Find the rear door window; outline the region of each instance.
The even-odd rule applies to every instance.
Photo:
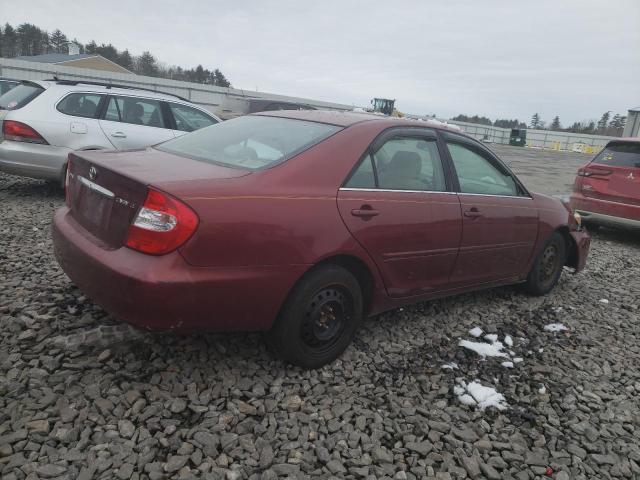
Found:
[[[161,108],[160,102],[156,100],[132,97],[111,96],[104,116],[104,120],[159,128],[166,128]]]
[[[213,117],[207,115],[198,109],[188,106],[169,102],[169,107],[175,121],[177,131],[190,132],[218,123]]]
[[[393,138],[386,142],[373,156],[378,177],[379,188],[395,190],[430,191],[446,191],[446,184],[442,165],[435,139],[431,140],[419,138]]]
[[[15,110],[25,106],[44,91],[44,88],[37,84],[33,83],[25,82],[10,90],[0,97],[0,109],[9,110]]]
[[[102,98],[102,95],[91,93],[73,93],[66,96],[63,100],[58,103],[57,108],[60,112],[68,115],[87,118],[97,118],[98,107]]]
[[[640,168],[640,143],[618,143],[616,144],[610,144],[595,157],[592,163],[623,167]]]

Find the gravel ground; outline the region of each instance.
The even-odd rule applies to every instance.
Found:
[[[596,231],[587,271],[576,276],[565,273],[555,291],[545,298],[531,298],[512,288],[501,288],[401,309],[368,320],[347,352],[333,364],[317,371],[301,371],[269,357],[258,335],[162,336],[139,333],[116,322],[72,285],[54,261],[49,234],[51,213],[63,202],[61,193],[43,183],[0,174],[0,477],[5,480],[47,478],[158,479],[162,478],[253,479],[328,477],[342,478],[529,479],[538,478],[571,479],[640,478],[640,235],[608,230]],[[476,382],[503,395],[503,409],[482,409],[470,398],[456,395]],[[504,357],[483,357],[459,345],[460,340],[481,342]],[[534,172],[555,158],[533,158],[533,164],[511,161],[515,171]],[[468,334],[474,326],[498,337],[486,341]],[[565,176],[547,188],[552,194],[573,180]],[[543,326],[561,322],[569,330],[549,332]],[[500,148],[505,159],[525,150]]]

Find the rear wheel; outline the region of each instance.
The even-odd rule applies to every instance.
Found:
[[[551,291],[557,283],[560,277],[567,255],[567,249],[564,237],[560,233],[555,232],[545,245],[535,261],[524,285],[525,290],[534,295],[544,295]]]
[[[349,345],[362,318],[363,312],[362,292],[357,279],[346,269],[333,265],[325,265],[313,269],[304,276],[292,291],[272,329],[265,334],[266,341],[274,353],[293,364],[306,368],[318,368],[335,360]]]

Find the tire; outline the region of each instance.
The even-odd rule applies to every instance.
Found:
[[[555,232],[547,242],[535,260],[531,270],[524,285],[524,289],[532,295],[540,296],[549,293],[556,285],[561,275],[567,256],[567,247],[564,237],[559,232]]]
[[[327,364],[338,358],[351,342],[363,315],[363,300],[361,288],[355,276],[345,269],[336,265],[325,265],[313,269],[303,276],[290,294],[273,326],[265,335],[265,339],[272,352],[286,361],[307,369],[315,369]]]

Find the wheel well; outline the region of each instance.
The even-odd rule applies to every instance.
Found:
[[[578,263],[578,249],[574,239],[569,232],[569,227],[563,226],[556,230],[558,232],[563,236],[567,249],[567,257],[564,265],[571,267],[576,268]]]
[[[372,301],[374,280],[369,268],[364,262],[355,256],[345,255],[337,255],[323,260],[314,266],[314,268],[324,265],[337,265],[343,267],[355,276],[362,290],[364,311],[365,317],[370,310]]]

